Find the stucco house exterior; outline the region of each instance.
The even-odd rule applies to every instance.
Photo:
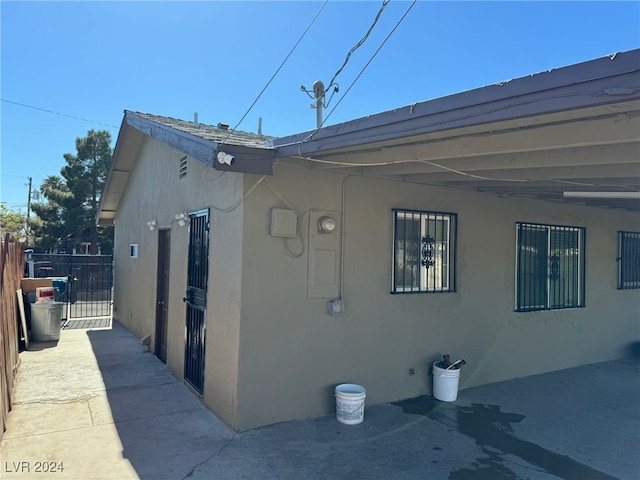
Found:
[[[340,383],[357,383],[367,387],[367,405],[431,394],[430,366],[445,353],[468,361],[460,376],[460,388],[625,357],[632,342],[640,340],[640,196],[640,49],[404,107],[285,138],[275,138],[159,116],[126,111],[115,148],[113,163],[96,222],[115,226],[115,273],[114,316],[139,338],[150,336],[150,347],[226,424],[238,430],[335,411],[333,388]]]

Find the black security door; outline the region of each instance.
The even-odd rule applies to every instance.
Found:
[[[205,321],[208,268],[209,220],[209,214],[208,209],[189,214],[189,239],[187,289],[185,298],[186,308],[185,368],[184,375],[185,380],[197,393],[202,394],[204,381],[205,335],[206,325]]]

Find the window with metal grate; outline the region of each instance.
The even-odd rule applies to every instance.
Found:
[[[526,223],[517,223],[516,294],[516,311],[531,311],[583,307],[585,303],[585,259],[584,255],[585,229],[580,227],[560,226]]]
[[[452,213],[415,211],[394,209],[394,239],[392,293],[419,293],[454,292],[456,288],[455,277],[455,269],[457,230],[457,215]]]
[[[640,288],[640,232],[618,231],[618,255],[617,259],[618,265],[618,289],[631,289]]]

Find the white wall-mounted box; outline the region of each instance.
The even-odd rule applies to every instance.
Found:
[[[297,225],[298,221],[296,213],[293,210],[277,208],[272,208],[271,213],[271,236],[276,237],[294,238],[297,237]]]

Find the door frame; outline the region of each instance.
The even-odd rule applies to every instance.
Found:
[[[186,295],[183,299],[185,303],[185,333],[184,382],[200,396],[204,394],[204,376],[206,352],[206,329],[207,317],[206,306],[208,286],[210,229],[210,216],[208,208],[189,213]]]
[[[168,318],[168,303],[170,296],[170,263],[171,241],[171,229],[159,229],[158,234],[157,280],[156,299],[156,322],[154,348],[154,354],[165,363],[167,362],[167,351],[168,347],[167,342]],[[163,333],[165,340],[165,351],[163,352],[162,345]],[[165,322],[164,315],[167,314],[167,321]]]

